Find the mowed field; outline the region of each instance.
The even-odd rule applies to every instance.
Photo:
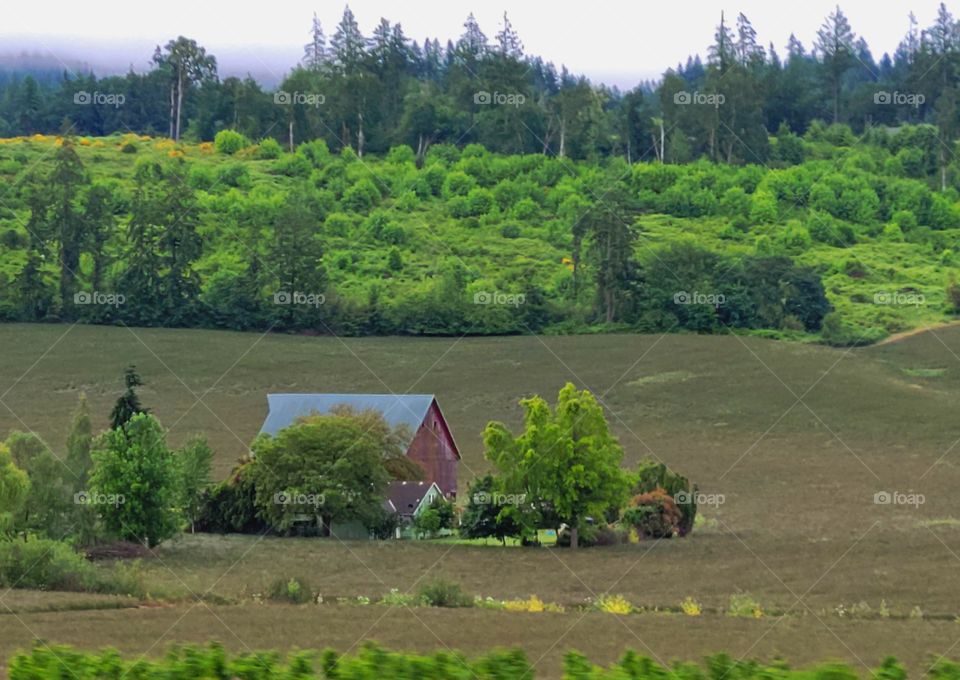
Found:
[[[960,328],[940,329],[879,347],[845,350],[734,336],[600,336],[413,339],[346,339],[177,330],[5,325],[0,327],[0,432],[33,429],[59,451],[78,392],[85,391],[102,424],[121,389],[122,368],[133,361],[146,382],[141,398],[169,429],[173,444],[202,432],[217,450],[216,475],[223,476],[246,449],[266,414],[267,392],[423,392],[436,394],[463,453],[461,488],[485,470],[480,433],[491,418],[520,425],[518,399],[537,392],[551,399],[567,380],[600,396],[630,461],[655,456],[699,483],[702,492],[723,495],[723,504],[701,510],[706,520],[688,539],[577,551],[467,546],[436,542],[377,543],[246,537],[187,536],[162,546],[144,565],[154,592],[175,603],[133,608],[115,599],[30,593],[0,594],[0,656],[28,645],[34,637],[88,647],[112,644],[130,654],[160,654],[171,641],[219,639],[231,649],[350,646],[370,638],[401,649],[455,648],[476,653],[493,646],[522,645],[546,678],[559,674],[560,653],[572,647],[609,662],[629,646],[666,661],[718,652],[803,663],[841,657],[862,669],[892,652],[918,672],[940,654],[960,655],[960,517],[958,459],[960,455]],[[297,607],[254,604],[254,596],[278,577],[303,576],[329,600],[338,597],[380,597],[394,588],[407,590],[438,576],[456,580],[471,594],[501,598],[536,595],[569,607],[563,614],[331,605]],[[702,617],[653,612],[625,617],[578,611],[574,607],[606,592],[623,594],[636,606],[673,610],[688,596],[704,604]],[[722,613],[731,594],[750,593],[767,613],[760,619],[731,618]],[[875,504],[874,495],[881,492],[923,495],[921,505]]]

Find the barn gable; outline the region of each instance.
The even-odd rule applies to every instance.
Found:
[[[348,406],[358,411],[373,410],[380,412],[391,427],[406,426],[411,438],[406,444],[406,455],[424,469],[426,482],[435,482],[445,495],[453,497],[457,494],[457,465],[461,456],[448,425],[433,395],[351,394],[288,394],[268,394],[269,412],[260,432],[272,435],[289,426],[298,418],[314,414],[327,414],[336,406]]]

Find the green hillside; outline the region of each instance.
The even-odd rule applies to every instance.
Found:
[[[321,140],[285,153],[272,139],[256,146],[235,132],[221,133],[216,143],[191,144],[131,135],[67,140],[41,135],[0,140],[0,318],[20,321],[53,320],[252,329],[283,329],[343,334],[473,334],[615,330],[724,332],[736,327],[846,344],[876,341],[885,335],[946,320],[955,312],[960,293],[951,287],[960,217],[955,190],[936,191],[925,181],[924,126],[872,132],[857,142],[844,126],[813,126],[803,139],[788,133],[771,139],[774,158],[770,165],[726,166],[704,162],[670,165],[491,154],[479,146],[432,146],[420,168],[411,149],[401,145],[382,157],[331,154]]]

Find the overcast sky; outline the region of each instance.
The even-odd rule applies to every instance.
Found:
[[[740,10],[750,18],[764,45],[772,41],[782,55],[791,31],[808,47],[824,17],[833,9],[836,0],[739,0],[735,3],[722,0],[615,1],[607,0],[433,0],[354,0],[349,3],[367,36],[382,16],[402,24],[407,35],[421,43],[425,37],[456,38],[468,13],[473,11],[490,39],[501,28],[503,11],[507,11],[528,52],[608,84],[630,87],[695,53],[705,54],[722,9],[732,20]],[[0,56],[27,51],[52,52],[65,61],[82,60],[101,72],[146,68],[154,46],[180,34],[196,39],[219,59],[221,75],[251,74],[273,85],[300,57],[314,11],[318,14],[329,38],[344,9],[343,0],[274,0],[270,2],[229,2],[222,0],[169,0],[159,3],[130,0],[90,0],[83,2],[44,0],[6,0],[0,21]],[[907,1],[848,0],[840,3],[857,34],[866,38],[876,57],[893,50],[908,28],[908,13],[914,11],[922,28],[931,24],[938,6],[937,0]]]

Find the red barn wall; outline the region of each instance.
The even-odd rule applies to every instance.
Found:
[[[418,463],[425,471],[424,481],[436,482],[446,496],[455,496],[457,491],[457,472],[458,460],[454,441],[435,400],[429,408],[408,449],[407,456]]]

